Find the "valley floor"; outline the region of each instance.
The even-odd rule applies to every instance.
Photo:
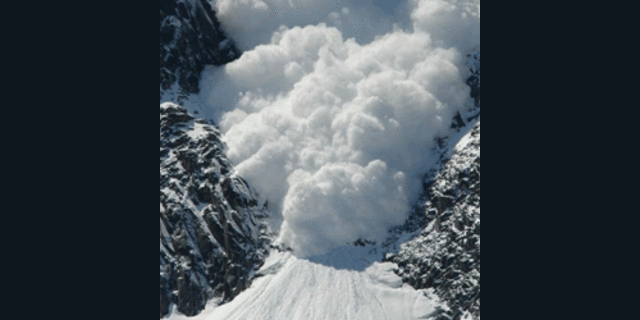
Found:
[[[389,262],[375,262],[362,271],[338,269],[295,257],[288,252],[279,252],[273,251],[258,273],[263,275],[256,279],[251,286],[229,303],[217,307],[215,299],[197,317],[186,317],[175,312],[168,319],[173,320],[212,320],[216,319],[271,320],[305,319],[309,320],[338,319],[350,320],[363,319],[391,319],[395,320],[414,319],[427,319],[439,308],[446,308],[430,290],[416,290],[402,282],[400,278],[391,271],[397,266]]]

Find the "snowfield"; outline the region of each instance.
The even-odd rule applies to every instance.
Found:
[[[195,317],[187,317],[174,313],[168,319],[212,320],[216,319],[235,320],[292,320],[296,319],[315,320],[326,320],[387,319],[392,320],[427,319],[439,308],[446,309],[430,290],[416,290],[407,285],[403,285],[401,279],[391,271],[397,266],[388,262],[375,262],[363,271],[339,270],[304,259],[297,258],[288,252],[273,252],[258,273],[262,275],[254,281],[250,288],[246,290],[229,303],[219,306],[213,300],[202,313]]]

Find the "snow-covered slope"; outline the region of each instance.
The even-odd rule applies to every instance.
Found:
[[[426,225],[417,237],[406,243],[402,244],[398,253],[387,258],[399,264],[398,274],[402,276],[403,280],[416,288],[434,288],[436,293],[452,308],[450,315],[452,319],[459,319],[466,313],[470,313],[475,320],[480,318],[480,146],[480,120],[456,145],[454,154],[430,184],[427,190],[427,199],[423,209]]]
[[[245,181],[233,174],[233,167],[224,154],[220,134],[209,122],[195,119],[187,110],[195,111],[193,107],[197,101],[193,99],[199,90],[199,76],[205,65],[221,65],[240,56],[232,41],[224,35],[209,2],[205,0],[160,0],[160,254],[160,317],[175,313],[197,315],[211,299],[222,302],[229,301],[250,284],[252,275],[263,262],[269,241],[266,237],[267,229],[262,220],[267,214],[257,203]],[[183,103],[187,108],[173,103]],[[161,104],[165,101],[175,102]]]
[[[335,320],[378,319],[385,320],[433,319],[445,308],[431,290],[416,290],[402,283],[401,279],[391,271],[397,266],[388,262],[373,264],[362,272],[347,270],[341,270],[297,258],[288,252],[273,252],[259,272],[262,276],[254,281],[251,287],[242,293],[231,302],[215,308],[215,302],[200,315],[189,319],[200,320],[224,319],[229,320]],[[171,320],[186,319],[180,316],[173,316]]]
[[[208,123],[195,119],[187,113],[185,108],[170,103],[160,105],[160,318],[169,313],[173,304],[183,314],[194,315],[203,309],[206,301],[216,296],[223,301],[228,301],[249,285],[252,273],[258,269],[264,260],[268,243],[267,228],[262,221],[266,213],[258,206],[249,188],[242,179],[233,175],[233,167],[224,155],[219,132]]]

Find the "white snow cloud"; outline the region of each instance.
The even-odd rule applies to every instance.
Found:
[[[346,37],[353,37],[360,41],[371,41],[374,36],[391,30],[391,13],[396,6],[403,1],[397,0],[380,1],[364,0],[209,0],[215,7],[218,18],[229,35],[234,39],[241,50],[249,50],[260,44],[269,43],[273,32],[283,25],[287,27],[314,25],[322,22],[339,28]]]
[[[214,115],[225,135],[229,158],[234,162],[239,173],[268,200],[277,222],[281,224],[279,240],[292,247],[300,257],[321,254],[332,248],[363,238],[376,241],[384,240],[388,227],[402,223],[409,213],[409,206],[421,192],[421,177],[425,172],[434,136],[446,132],[454,113],[470,105],[462,54],[479,44],[479,1],[409,0],[405,17],[385,17],[392,21],[412,21],[407,31],[397,27],[383,30],[375,39],[365,43],[352,38],[345,39],[344,17],[357,12],[373,12],[372,7],[341,6],[352,1],[268,0],[219,0],[217,4],[222,22],[234,39],[245,45],[246,52],[237,60],[220,68],[207,68],[203,74],[202,95],[219,113]],[[235,35],[263,28],[265,34],[250,38]],[[281,21],[299,23],[305,27],[278,27]],[[364,29],[372,21],[370,16],[359,22]],[[315,23],[325,18],[334,19],[333,24]]]
[[[455,47],[462,51],[467,52],[480,44],[480,0],[409,0],[411,5],[414,9],[411,14],[414,29],[418,31],[428,32],[433,38],[437,40],[438,45],[449,47]]]

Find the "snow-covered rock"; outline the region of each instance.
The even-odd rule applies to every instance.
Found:
[[[205,0],[160,0],[160,100],[166,90],[175,95],[183,95],[197,93],[199,89],[199,76],[205,65],[219,65],[224,64],[237,58],[239,54],[232,41],[224,35],[220,28],[220,25],[210,4]]]
[[[232,165],[224,155],[219,132],[211,125],[201,120],[197,120],[187,113],[185,108],[171,103],[160,105],[160,317],[167,315],[174,304],[180,313],[191,316],[200,312],[208,300],[217,297],[220,302],[227,302],[250,285],[253,273],[263,264],[269,242],[267,226],[262,222],[267,212],[259,207],[251,191],[242,178],[234,176]]]
[[[453,319],[459,319],[466,312],[471,313],[473,319],[479,319],[480,315],[480,146],[480,120],[471,131],[462,138],[456,146],[453,155],[438,174],[427,189],[427,200],[423,207],[426,225],[417,237],[401,245],[398,253],[387,258],[399,265],[398,274],[408,283],[417,288],[434,288],[436,293],[447,302],[451,310],[449,316]]]
[[[337,248],[326,254],[302,259],[287,253],[268,249],[274,236],[265,222],[267,214],[245,181],[234,173],[233,166],[225,155],[220,133],[210,122],[196,119],[187,110],[197,113],[194,107],[200,74],[205,65],[222,65],[240,56],[233,42],[223,34],[208,0],[160,0],[160,101],[174,101],[186,106],[163,102],[160,108],[160,318],[170,315],[170,319],[432,319],[480,319],[480,50],[468,56],[470,75],[467,81],[476,106],[466,112],[457,114],[452,123],[449,137],[439,137],[433,153],[439,160],[426,177],[424,194],[416,210],[404,225],[394,229],[390,238],[383,243],[360,241]]]
[[[434,294],[432,290],[416,290],[407,285],[403,286],[401,280],[393,271],[395,264],[387,262],[376,262],[363,271],[341,270],[295,257],[291,253],[273,251],[260,271],[261,276],[254,281],[251,287],[239,295],[232,302],[219,306],[212,302],[203,313],[192,320],[300,320],[362,320],[366,319],[397,320],[433,319],[446,308]],[[188,318],[177,315],[170,320],[179,320]]]

